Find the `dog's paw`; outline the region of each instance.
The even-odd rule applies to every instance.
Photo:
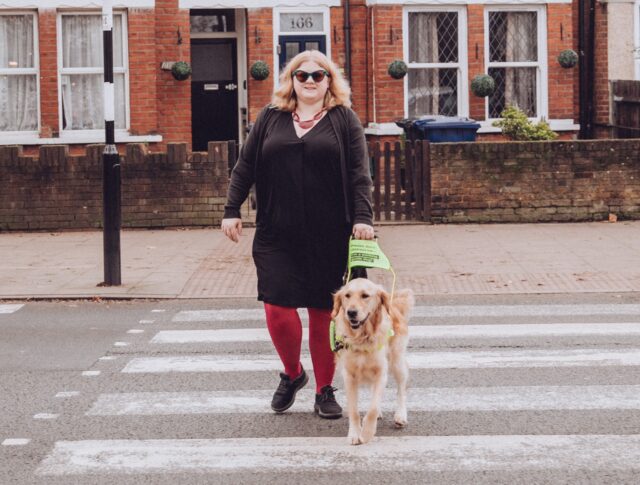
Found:
[[[359,445],[363,443],[363,442],[360,437],[361,436],[349,436],[348,440],[351,445]]]
[[[407,424],[408,423],[406,411],[404,412],[396,412],[394,416],[394,423],[396,428],[404,428]]]
[[[375,431],[371,431],[369,430],[363,429],[363,431],[360,438],[362,444],[364,444],[370,442],[373,438],[375,434]]]

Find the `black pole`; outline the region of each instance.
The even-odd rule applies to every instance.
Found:
[[[350,5],[350,0],[344,0],[344,29],[345,39],[344,43],[345,47],[345,71],[347,79],[351,83],[351,30]]]
[[[589,139],[593,138],[594,119],[594,86],[595,82],[594,78],[595,68],[595,4],[594,0],[579,0],[579,106],[580,139]]]
[[[104,268],[104,286],[119,286],[121,282],[120,235],[121,220],[120,173],[120,161],[115,143],[114,126],[115,111],[113,73],[113,23],[112,0],[105,0],[103,4],[103,43],[104,65],[104,102],[105,124],[105,147],[103,153],[103,246]]]

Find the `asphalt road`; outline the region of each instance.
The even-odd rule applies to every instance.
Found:
[[[250,300],[102,301],[0,302],[0,483],[92,484],[321,483],[637,483],[640,470],[640,294],[618,294],[442,297],[419,301],[412,322],[409,427],[395,430],[389,409],[379,425],[378,438],[368,445],[354,447],[347,445],[347,418],[327,422],[312,415],[313,378],[289,413],[274,415],[269,409],[270,396],[278,382],[278,358],[265,336],[258,303]],[[336,378],[337,398],[345,406],[341,380]],[[393,399],[392,380],[385,397]],[[309,357],[305,342],[302,361]]]

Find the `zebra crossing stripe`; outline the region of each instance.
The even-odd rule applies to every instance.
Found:
[[[0,314],[8,314],[16,312],[24,306],[24,304],[0,304]]]
[[[593,348],[591,349],[534,349],[471,351],[410,352],[407,356],[410,369],[455,369],[581,367],[640,366],[640,348],[614,350]],[[237,356],[221,354],[222,355],[186,355],[155,357],[142,357],[130,359],[122,371],[124,373],[215,372],[236,372],[281,371],[283,366],[277,357],[270,355]],[[306,370],[312,369],[311,359],[303,356],[302,363]]]
[[[357,470],[388,471],[390,463],[401,462],[401,471],[451,471],[581,469],[589,470],[611,468],[619,470],[635,470],[640,462],[640,435],[487,435],[483,436],[428,436],[377,437],[371,444],[363,446],[349,446],[346,437],[296,437],[274,438],[117,440],[57,441],[53,450],[39,465],[35,474],[42,476],[121,473],[234,472],[255,472],[333,470],[352,472]]]
[[[432,325],[410,326],[409,332],[410,338],[436,339],[453,338],[509,338],[522,337],[603,336],[640,336],[640,323],[572,323],[568,324],[552,323],[551,324],[459,325]],[[254,342],[271,341],[267,328],[252,328],[248,329],[183,330],[174,330],[160,331],[152,338],[151,343],[156,344],[215,343],[242,342]],[[303,338],[308,339],[307,329],[303,327]]]
[[[557,410],[640,410],[640,385],[590,386],[527,386],[493,387],[431,388],[413,388],[408,391],[407,408],[413,412]],[[260,390],[238,390],[210,392],[142,392],[136,393],[102,394],[86,414],[98,416],[199,414],[246,413],[271,413],[270,402],[274,391]],[[300,392],[291,412],[309,412],[313,409],[314,397],[312,392]],[[387,388],[381,405],[384,412],[392,412],[395,408],[395,391]],[[368,403],[370,397],[368,392],[362,392],[362,403]]]
[[[558,305],[468,305],[434,306],[416,306],[412,313],[412,317],[427,318],[466,317],[507,317],[548,316],[580,316],[603,315],[640,315],[640,304],[580,304]],[[172,318],[172,322],[213,322],[236,321],[264,321],[264,311],[261,307],[254,309],[228,309],[180,311]],[[302,318],[306,318],[306,311],[302,310],[299,313]]]

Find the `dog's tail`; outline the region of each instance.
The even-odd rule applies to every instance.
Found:
[[[392,311],[397,311],[405,321],[408,320],[410,313],[414,306],[415,302],[413,291],[410,289],[404,289],[396,292],[393,297],[392,307]]]

